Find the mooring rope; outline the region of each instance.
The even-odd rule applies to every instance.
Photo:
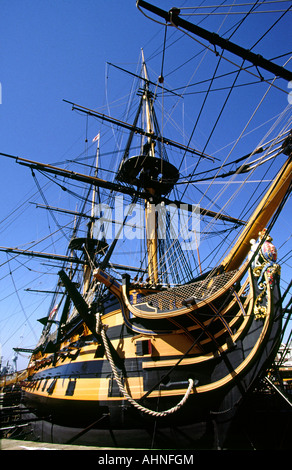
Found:
[[[178,404],[171,408],[167,410],[159,412],[154,411],[142,406],[138,402],[133,399],[125,389],[123,385],[119,376],[112,357],[106,336],[103,326],[99,320],[101,334],[105,349],[106,356],[110,364],[116,381],[118,385],[120,391],[127,400],[135,407],[139,410],[147,414],[157,417],[164,417],[177,411],[184,405],[188,398],[190,394],[193,387],[193,380],[189,378],[189,385],[187,390],[183,398]]]

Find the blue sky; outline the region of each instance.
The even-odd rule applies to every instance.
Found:
[[[0,152],[47,163],[59,162],[77,155],[83,151],[86,120],[72,112],[69,104],[63,102],[64,99],[101,111],[105,109],[105,90],[110,93],[112,102],[120,97],[114,87],[107,89],[107,71],[116,80],[120,91],[124,76],[105,66],[107,61],[135,72],[142,47],[150,68],[158,76],[161,65],[161,54],[155,54],[163,45],[164,27],[147,19],[137,10],[135,0],[2,0],[0,24],[0,77],[2,96],[0,108]],[[35,327],[34,335],[27,324],[45,315],[48,304],[44,298],[23,296],[23,288],[28,286],[30,276],[38,277],[38,267],[33,273],[27,269],[22,270],[13,264],[13,279],[10,274],[10,266],[4,253],[0,253],[0,299],[0,340],[4,362],[12,358],[14,346],[33,347],[34,338],[39,336],[41,325]],[[0,220],[4,221],[0,229],[0,246],[19,247],[44,236],[50,222],[42,219],[39,211],[29,212],[27,217],[20,210],[15,212],[15,218],[5,218],[26,200],[33,199],[37,188],[30,175],[30,170],[15,164],[13,160],[0,157],[1,170],[0,175]],[[279,51],[288,52],[291,48],[291,14],[278,29],[273,40],[268,39],[256,50],[268,58],[277,56]],[[258,22],[255,14],[252,28],[242,31],[241,36],[234,38],[245,47],[249,47],[266,28],[266,21]],[[182,46],[172,57],[167,50],[166,73],[174,69],[183,55],[189,56],[193,42],[182,42]],[[159,0],[154,3],[167,11],[173,6],[191,5],[195,2]],[[272,103],[276,111],[287,104],[287,95],[279,93],[279,101]],[[95,120],[88,129],[88,136],[91,140],[98,131],[98,124]],[[169,83],[175,87],[176,73],[169,75]],[[43,287],[48,283],[41,278],[34,286]],[[58,192],[59,206],[65,201],[62,194]],[[217,25],[223,20],[216,18]],[[236,105],[241,109],[241,102]],[[289,231],[289,225],[284,230]]]
[[[0,142],[1,152],[43,162],[53,163],[76,155],[75,145],[83,151],[86,121],[71,111],[71,106],[63,102],[63,98],[96,109],[102,109],[104,103],[107,61],[135,70],[142,48],[158,36],[160,45],[163,31],[138,12],[135,0],[47,0],[3,0],[1,4],[0,31],[0,78],[2,94],[2,102],[0,106]],[[22,271],[13,262],[8,266],[6,254],[0,253],[1,277],[0,287],[1,307],[0,339],[4,364],[13,357],[12,348],[16,346],[31,347],[39,336],[42,326],[34,321],[45,315],[48,308],[48,302],[44,297],[25,293],[24,288],[29,288],[29,278],[38,279],[38,267],[35,272],[26,269]],[[1,228],[0,245],[17,247],[44,236],[48,228],[41,223],[41,211],[17,213],[16,220],[10,219],[5,222],[6,217],[26,200],[32,200],[37,189],[28,169],[15,164],[13,160],[1,158],[0,219],[4,222]],[[50,276],[44,282],[41,275],[36,287],[53,286]],[[95,136],[98,129],[97,124],[89,129],[89,139]],[[26,360],[19,357],[19,368]],[[169,8],[170,1],[160,3]],[[10,267],[13,272],[13,279],[9,273]]]

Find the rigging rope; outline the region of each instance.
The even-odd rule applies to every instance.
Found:
[[[45,204],[46,204],[51,215],[56,224],[56,225],[62,233],[64,237],[68,240],[69,240],[69,238],[65,233],[62,228],[59,224],[56,218],[51,210],[47,200],[37,179],[35,174],[33,170],[31,170],[31,172],[37,187],[42,198]]]
[[[30,323],[29,319],[26,313],[22,302],[17,288],[15,283],[11,269],[9,260],[8,260],[8,264],[10,272],[11,278],[18,300],[26,321],[30,328],[30,329],[34,336],[36,341],[37,341],[37,337],[35,332],[33,328]],[[8,254],[7,257],[8,258]]]

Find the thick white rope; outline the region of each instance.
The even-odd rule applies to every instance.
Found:
[[[120,391],[127,400],[135,407],[141,411],[156,417],[162,417],[166,416],[175,412],[183,406],[188,398],[190,394],[193,387],[193,380],[189,378],[189,385],[187,390],[184,396],[180,402],[175,406],[167,410],[159,412],[156,412],[142,406],[131,397],[127,392],[124,387],[118,374],[114,363],[110,351],[108,343],[103,326],[101,325],[101,334],[103,341],[107,358],[110,363],[115,379],[118,385]]]

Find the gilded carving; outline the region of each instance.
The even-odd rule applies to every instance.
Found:
[[[272,289],[274,281],[274,276],[281,273],[281,267],[277,264],[271,264],[277,260],[277,251],[275,247],[272,243],[272,238],[266,234],[266,228],[261,232],[259,232],[259,241],[251,240],[251,250],[249,258],[253,260],[252,265],[252,269],[254,277],[257,278],[258,286],[261,290],[261,292],[255,300],[254,310],[255,318],[257,319],[264,318],[267,314],[267,302],[266,295],[268,282]],[[259,251],[258,248],[263,238],[265,236],[265,242],[261,245]],[[254,257],[254,254],[258,249],[258,254]],[[265,273],[266,277],[264,278]]]

